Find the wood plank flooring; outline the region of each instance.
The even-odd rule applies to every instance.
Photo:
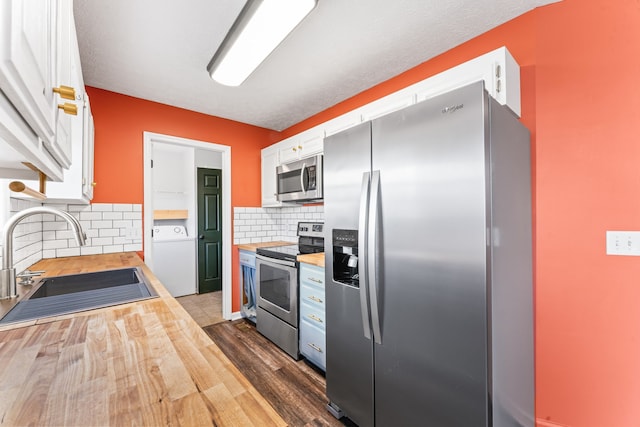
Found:
[[[326,411],[325,380],[322,373],[303,360],[295,361],[258,332],[253,324],[244,320],[230,321],[204,327],[204,331],[210,336],[223,352],[276,411],[290,426],[355,426],[347,419],[337,420]]]

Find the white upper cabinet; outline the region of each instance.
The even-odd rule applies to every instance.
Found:
[[[57,20],[55,49],[57,53],[56,58],[53,88],[69,87],[75,94],[69,93],[67,98],[63,98],[62,89],[55,97],[56,132],[54,140],[48,147],[56,159],[64,168],[68,168],[72,161],[72,121],[79,117],[82,121],[83,88],[79,87],[79,82],[77,78],[74,50],[78,51],[74,21],[73,17],[72,0],[57,0]]]
[[[301,134],[287,140],[283,144],[279,144],[279,164],[283,164],[321,153],[323,149],[324,133],[320,132],[311,135]]]
[[[277,207],[282,205],[282,202],[278,201],[277,195],[276,169],[279,164],[279,150],[277,146],[272,146],[261,151],[261,190],[262,198],[261,203],[263,207]]]
[[[483,81],[487,92],[501,104],[507,106],[519,117],[521,109],[520,96],[520,68],[516,61],[504,46],[393,93],[365,105],[263,149],[262,190],[262,206],[282,206],[273,202],[275,189],[270,183],[272,179],[275,184],[275,167],[272,163],[282,164],[323,152],[323,138],[345,130],[366,121],[372,120],[448,91],[479,81]],[[273,150],[277,150],[278,157],[273,155]]]
[[[0,121],[0,148],[5,156],[0,163],[0,176],[10,178],[32,178],[34,173],[21,163],[27,162],[44,172],[49,178],[58,181],[63,179],[63,170],[72,164],[72,144],[73,112],[82,115],[83,88],[75,87],[75,95],[64,88],[77,86],[72,66],[77,49],[75,29],[72,10],[72,0],[1,0],[0,5]]]
[[[51,0],[28,1],[20,0],[3,0],[0,4],[2,16],[0,79],[2,90],[31,127],[47,143],[51,143],[55,136],[55,94],[53,88],[55,66],[55,27],[57,16],[56,2]],[[5,26],[8,21],[11,25]]]
[[[88,96],[85,94],[83,121],[83,128],[82,145],[83,149],[82,160],[82,193],[84,198],[89,202],[93,197],[94,186],[97,184],[94,181],[94,123],[93,116],[91,112],[90,104]]]

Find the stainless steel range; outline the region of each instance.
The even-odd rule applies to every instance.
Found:
[[[317,253],[324,251],[324,244],[323,223],[299,222],[297,228],[298,244],[257,249],[256,262],[256,277],[258,301],[256,316],[256,326],[258,331],[277,345],[297,361],[299,357],[298,346],[298,323],[299,319],[298,310],[298,267],[297,256],[301,254]]]

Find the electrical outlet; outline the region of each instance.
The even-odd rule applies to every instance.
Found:
[[[612,255],[635,256],[640,256],[640,231],[606,231],[606,255]]]

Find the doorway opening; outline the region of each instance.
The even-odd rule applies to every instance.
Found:
[[[200,235],[199,231],[198,170],[218,170],[218,192],[214,197],[209,199],[209,204],[216,205],[217,212],[216,223],[218,261],[215,272],[210,270],[206,275],[215,275],[222,294],[222,318],[229,320],[232,316],[232,293],[231,260],[232,256],[231,223],[231,147],[207,142],[148,132],[144,132],[144,250],[145,262],[154,272],[154,265],[163,261],[157,257],[161,253],[155,249],[154,231],[160,225],[171,225],[184,227],[186,235],[193,241],[194,262],[187,262],[187,266],[195,274],[193,282],[175,291],[176,295],[181,293],[186,295],[200,292],[197,278],[201,270],[207,266],[200,267],[197,257]]]

